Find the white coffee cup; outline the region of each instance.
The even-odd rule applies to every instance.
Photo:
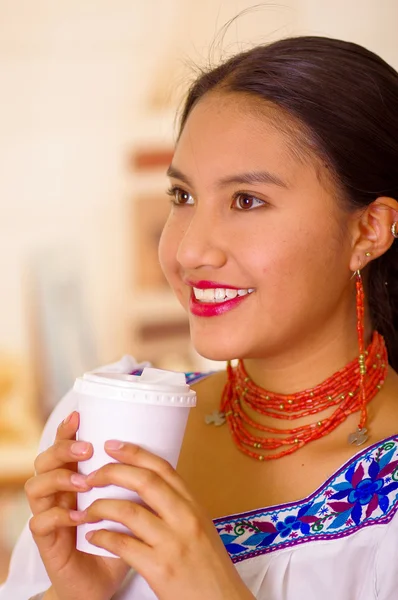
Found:
[[[80,414],[80,422],[77,439],[92,443],[94,452],[92,458],[86,461],[79,462],[79,473],[86,475],[108,463],[115,462],[104,450],[105,441],[113,439],[134,443],[167,460],[176,468],[190,409],[196,405],[196,393],[189,388],[184,373],[162,370],[146,367],[140,375],[126,375],[114,373],[88,373],[75,381],[74,389],[78,397],[78,410]],[[110,552],[89,543],[85,536],[88,531],[103,529],[131,534],[130,530],[118,523],[109,520],[97,523],[78,525],[77,530],[77,549],[92,554],[110,557],[115,557]],[[142,503],[137,493],[112,485],[101,488],[94,488],[90,491],[78,494],[77,510],[84,510],[96,500],[101,498],[124,499]]]

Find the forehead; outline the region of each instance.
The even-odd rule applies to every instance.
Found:
[[[212,93],[202,98],[190,113],[177,144],[172,165],[183,171],[189,170],[191,176],[197,175],[202,178],[207,175],[258,170],[265,167],[276,171],[288,183],[292,183],[304,167],[313,169],[313,160],[307,160],[304,144],[299,142],[304,136],[297,123],[281,109],[256,98],[245,94]]]

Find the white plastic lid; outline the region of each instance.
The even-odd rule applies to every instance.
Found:
[[[140,375],[133,375],[114,373],[92,372],[84,374],[81,378],[75,379],[74,390],[78,393],[94,397],[148,404],[156,404],[166,406],[192,407],[196,405],[196,394],[186,382],[184,373],[145,367]]]

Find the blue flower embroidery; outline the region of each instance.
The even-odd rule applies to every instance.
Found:
[[[279,522],[278,521],[278,517],[275,513],[273,516],[272,514],[271,520],[275,523]]]
[[[329,506],[338,513],[338,526],[341,522],[343,513],[346,522],[350,516],[356,525],[359,525],[363,516],[363,508],[367,506],[365,517],[369,518],[377,508],[381,509],[383,513],[386,513],[390,505],[389,494],[398,488],[398,480],[388,484],[385,478],[392,472],[396,472],[398,468],[398,460],[385,464],[385,459],[378,462],[373,458],[368,469],[367,477],[365,477],[365,471],[362,461],[358,464],[354,463],[345,473],[345,481],[338,483],[333,486],[336,491],[330,498],[337,500],[347,499],[346,503],[336,503],[330,502]]]
[[[348,496],[348,501],[352,503],[358,502],[363,505],[368,504],[371,500],[374,494],[378,494],[381,492],[384,485],[383,480],[372,481],[372,479],[366,478],[359,482],[356,488],[351,491]]]
[[[389,522],[398,509],[398,437],[393,437],[363,451],[340,469],[313,494],[303,501],[260,510],[215,520],[215,524],[223,542],[233,561],[237,562],[245,558],[306,541],[338,537],[355,531],[364,524]]]
[[[309,524],[298,520],[298,516],[289,515],[283,520],[285,521],[280,521],[276,523],[276,528],[279,533],[280,537],[283,538],[288,537],[292,531],[296,530],[300,530],[303,534],[308,534],[310,530]]]

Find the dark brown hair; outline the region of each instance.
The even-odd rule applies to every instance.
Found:
[[[187,119],[194,106],[207,93],[214,90],[250,94],[280,107],[296,118],[310,133],[315,150],[333,173],[343,193],[346,208],[354,210],[367,206],[382,195],[398,198],[398,73],[377,55],[356,44],[323,37],[308,36],[287,39],[266,45],[262,45],[236,55],[215,68],[201,73],[190,89],[182,111],[180,131],[184,128]],[[398,370],[398,246],[396,240],[384,255],[369,264],[367,293],[373,326],[386,338],[390,364]]]

